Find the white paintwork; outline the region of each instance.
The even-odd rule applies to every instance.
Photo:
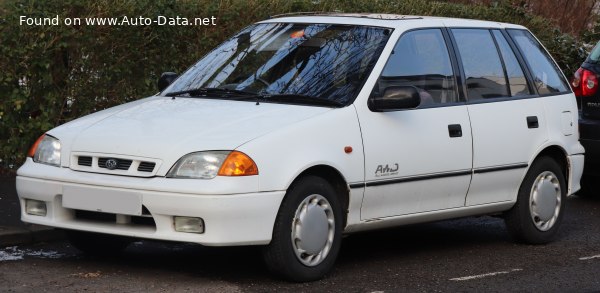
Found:
[[[577,110],[573,94],[502,102],[378,113],[368,110],[367,103],[372,89],[399,37],[408,30],[427,27],[461,27],[524,28],[516,25],[491,22],[430,17],[401,20],[388,16],[382,18],[304,16],[271,19],[264,22],[335,23],[388,27],[394,30],[372,72],[352,105],[338,109],[293,105],[216,100],[177,98],[154,96],[95,113],[50,130],[49,134],[61,140],[61,168],[35,163],[29,158],[18,171],[17,190],[23,206],[25,198],[45,201],[49,210],[46,217],[26,215],[22,207],[22,221],[63,228],[144,238],[201,243],[205,245],[227,245],[268,244],[272,237],[274,221],[286,191],[296,178],[312,167],[325,166],[336,170],[349,186],[349,202],[345,232],[351,232],[459,217],[506,211],[514,205],[518,188],[527,169],[472,174],[363,188],[361,184],[385,179],[374,175],[378,165],[398,166],[397,173],[382,177],[400,179],[451,172],[476,170],[522,163],[530,165],[540,153],[551,146],[562,150],[568,163],[568,194],[578,191],[583,165],[583,147],[579,144],[576,120]],[[259,168],[259,176],[235,177],[217,177],[209,180],[173,179],[163,177],[177,160],[188,153],[208,150],[238,150],[250,156]],[[156,162],[159,168],[149,175],[127,172],[119,176],[104,173],[95,166],[86,169],[72,161],[79,154],[133,159],[135,165],[142,161]],[[73,208],[102,211],[126,215],[138,215],[141,207],[134,203],[139,202],[151,212],[157,228],[129,224],[103,223],[75,219]],[[202,217],[207,231],[201,234],[175,232],[173,226],[173,216]],[[461,124],[463,133],[461,138],[449,138],[448,124]],[[540,128],[531,130],[526,124],[526,116],[538,116]],[[118,196],[127,196],[131,201],[124,205]],[[350,154],[343,152],[348,145],[354,149]]]
[[[367,182],[408,178],[415,176],[457,171],[467,171],[471,170],[472,145],[470,124],[466,106],[456,106],[425,109],[420,109],[392,112],[372,112],[364,106],[359,113],[359,118],[363,132],[365,156],[365,178]],[[470,175],[433,179],[370,187],[366,188],[361,215],[364,220],[368,219],[415,213],[463,206],[470,180]],[[458,124],[462,125],[463,137],[449,138],[448,124]],[[399,169],[395,172],[386,174],[377,173],[377,169],[380,165]]]
[[[580,180],[582,176],[583,172],[584,160],[584,155],[583,154],[579,155],[571,155],[567,157],[569,169],[568,186],[567,195],[571,195],[580,189],[581,189]]]
[[[259,167],[260,177],[259,183],[261,191],[286,190],[296,177],[308,168],[321,165],[330,166],[339,171],[347,183],[360,182],[364,181],[364,160],[362,152],[362,144],[360,128],[356,116],[356,112],[353,106],[332,110],[326,113],[287,127],[283,127],[252,141],[240,146],[238,150],[250,155]],[[351,146],[354,151],[349,154],[344,152],[344,146]]]
[[[542,144],[548,139],[544,108],[542,104],[543,98],[528,99],[514,100],[502,102],[476,104],[468,105],[468,109],[473,133],[473,169],[480,169],[519,164],[529,164]],[[466,202],[467,206],[515,199],[517,187],[514,183],[519,181],[525,175],[526,169],[517,169],[504,172],[483,173],[474,175]],[[528,128],[527,116],[534,116],[538,118],[539,128]]]
[[[21,198],[22,220],[31,223],[69,229],[81,230],[142,238],[199,243],[212,246],[235,245],[250,245],[267,244],[271,239],[274,220],[285,191],[258,192],[229,195],[200,195],[187,193],[159,191],[142,188],[134,189],[109,187],[100,185],[82,184],[17,176],[17,189]],[[156,229],[145,226],[110,223],[102,223],[75,219],[73,210],[65,208],[62,203],[62,195],[65,188],[84,188],[94,190],[95,193],[128,192],[134,191],[141,194],[143,205],[151,212],[156,225]],[[173,216],[202,217],[205,223],[205,234],[183,233],[174,231]],[[24,214],[24,197],[47,202],[47,217],[41,217]],[[171,180],[163,178],[155,178],[162,181],[164,187],[174,189],[180,180]],[[115,202],[109,207],[105,207],[105,212],[116,212],[120,209],[119,202]],[[133,182],[147,179],[131,177],[125,177],[127,181]],[[116,177],[111,175],[96,174],[107,177]],[[35,164],[28,159],[26,164]]]
[[[563,111],[561,115],[562,121],[562,130],[564,135],[566,136],[574,134],[575,130],[575,124],[577,124],[577,121],[574,121],[574,116],[572,112],[570,111]]]
[[[155,175],[164,176],[177,160],[186,154],[200,150],[231,150],[248,141],[272,131],[326,112],[331,109],[320,107],[309,107],[264,103],[257,105],[251,102],[180,98],[161,97],[150,99],[86,126],[84,131],[80,131],[72,141],[63,144],[70,144],[70,151],[96,153],[134,155],[140,157],[161,159],[163,163]],[[56,137],[61,137],[61,126],[48,133]],[[62,162],[65,167],[70,164],[64,160],[70,157],[67,152]]]
[[[466,199],[466,205],[469,206],[494,202],[499,202],[508,201],[512,202],[516,201],[517,194],[520,184],[515,184],[515,182],[521,182],[527,170],[526,168],[520,169],[507,170],[500,172],[479,173],[473,174],[471,183],[469,189],[469,193]]]

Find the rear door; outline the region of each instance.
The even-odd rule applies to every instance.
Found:
[[[543,102],[539,95],[551,90],[554,85],[554,77],[533,75],[528,79],[529,72],[523,59],[516,51],[518,47],[512,44],[506,33],[499,29],[470,29],[456,28],[451,31],[456,46],[465,80],[465,89],[469,114],[472,127],[473,143],[473,177],[466,202],[466,206],[478,205],[513,200],[516,194],[529,163],[548,138],[546,118]]]

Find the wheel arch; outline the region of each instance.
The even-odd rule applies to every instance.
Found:
[[[348,209],[349,209],[350,193],[347,181],[340,171],[333,167],[328,165],[321,164],[312,166],[306,169],[297,175],[288,187],[288,188],[297,182],[299,178],[310,175],[320,177],[324,179],[331,184],[334,189],[343,209],[343,227],[345,227],[347,223]]]
[[[557,145],[551,145],[547,146],[538,153],[530,164],[530,167],[534,161],[539,158],[545,156],[549,157],[556,161],[559,165],[562,171],[565,178],[564,177],[568,187],[569,185],[570,171],[567,152],[561,147]]]

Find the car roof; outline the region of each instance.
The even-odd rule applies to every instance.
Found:
[[[522,26],[513,24],[489,21],[466,19],[441,17],[427,16],[403,15],[370,13],[343,13],[335,12],[331,13],[323,12],[303,12],[299,13],[293,13],[276,15],[267,20],[261,21],[261,23],[283,22],[288,23],[323,23],[340,24],[363,25],[393,28],[428,27],[432,26],[463,27],[492,28],[509,28],[526,29]]]

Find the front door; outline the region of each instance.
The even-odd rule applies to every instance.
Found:
[[[419,92],[421,103],[417,108],[388,112],[376,112],[364,107],[357,107],[363,138],[365,158],[365,176],[366,186],[361,215],[363,220],[439,210],[464,206],[465,198],[471,178],[472,168],[472,144],[471,129],[466,105],[458,97],[456,89],[456,81],[447,45],[447,38],[441,29],[433,28],[406,32],[400,38],[373,90],[372,96],[382,96],[385,91],[391,87],[415,87]]]

